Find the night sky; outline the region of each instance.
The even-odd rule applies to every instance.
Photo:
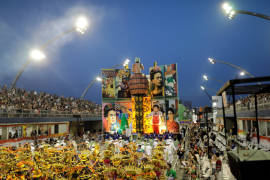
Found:
[[[183,100],[189,100],[196,106],[209,104],[208,98],[200,89],[200,84],[205,84],[212,96],[222,85],[215,81],[203,82],[201,75],[205,73],[210,76],[225,82],[236,77],[239,71],[222,64],[211,65],[206,58],[211,57],[241,66],[256,76],[270,76],[270,21],[251,16],[239,14],[232,20],[227,19],[220,5],[225,1],[217,0],[87,0],[0,0],[0,85],[6,84],[10,86],[12,80],[29,56],[29,51],[33,48],[37,47],[60,33],[72,28],[75,18],[79,15],[85,15],[89,18],[90,24],[89,30],[83,35],[73,32],[54,43],[45,51],[47,58],[41,62],[32,62],[18,81],[17,86],[29,90],[45,91],[54,94],[79,97],[90,81],[97,76],[101,68],[106,68],[121,63],[127,58],[134,62],[135,57],[140,57],[145,67],[144,73],[148,73],[148,69],[156,61],[160,64],[178,63],[179,96]],[[247,10],[270,15],[270,0],[235,0],[231,2],[236,9]],[[96,83],[88,92],[86,98],[101,104],[101,83]]]

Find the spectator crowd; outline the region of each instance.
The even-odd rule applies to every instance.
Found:
[[[248,97],[243,98],[238,101],[238,105],[239,103],[240,105],[248,108],[249,110],[250,108],[255,106],[255,100],[254,96],[246,96]],[[263,94],[259,94],[257,95],[257,99],[258,105],[263,105],[270,102],[270,93],[267,93]]]
[[[82,100],[78,98],[58,96],[43,92],[38,93],[37,91],[27,91],[23,89],[18,88],[8,89],[5,84],[0,90],[0,112],[13,113],[20,113],[24,112],[35,113],[40,113],[43,111],[45,111],[52,114],[56,113],[75,114],[101,114],[101,106],[97,104],[87,100]]]

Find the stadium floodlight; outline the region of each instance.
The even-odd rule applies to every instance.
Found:
[[[75,24],[76,30],[77,31],[81,33],[82,34],[86,33],[85,32],[88,28],[89,24],[86,17],[82,16],[78,18]]]
[[[270,20],[270,16],[263,14],[249,11],[243,10],[241,10],[233,8],[233,6],[227,2],[226,2],[222,4],[222,8],[224,11],[226,15],[229,19],[233,19],[237,14],[244,14],[253,16],[261,18],[268,20]]]
[[[229,19],[233,19],[235,17],[236,13],[236,12],[233,8],[229,3],[225,2],[222,6],[222,7],[226,14]]]
[[[208,77],[205,73],[203,76],[204,81],[205,80],[208,81]]]
[[[215,64],[216,63],[214,59],[209,57],[208,60],[211,64]]]
[[[96,80],[100,82],[102,81],[102,78],[98,76],[97,78],[96,76]]]
[[[31,60],[39,61],[45,59],[46,58],[45,54],[40,50],[38,49],[34,49],[30,52],[30,56]]]
[[[242,71],[238,74],[241,76],[245,76],[245,72],[243,71]]]
[[[123,64],[124,67],[128,65],[130,61],[129,59],[126,59]]]
[[[201,85],[200,87],[202,91],[203,90],[204,92],[205,88],[205,87]]]

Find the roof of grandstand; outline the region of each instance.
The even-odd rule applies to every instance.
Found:
[[[266,76],[262,77],[258,77],[241,79],[235,79],[227,81],[223,86],[217,93],[218,96],[222,95],[223,92],[226,92],[227,95],[231,95],[233,94],[232,89],[233,86],[234,88],[234,93],[235,95],[244,94],[255,94],[266,93],[270,93],[270,76]]]

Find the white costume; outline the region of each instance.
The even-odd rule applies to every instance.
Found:
[[[154,149],[158,144],[158,140],[156,139],[155,139],[153,145]]]
[[[145,147],[145,153],[147,156],[151,156],[152,148],[150,144],[148,142],[147,145]]]

